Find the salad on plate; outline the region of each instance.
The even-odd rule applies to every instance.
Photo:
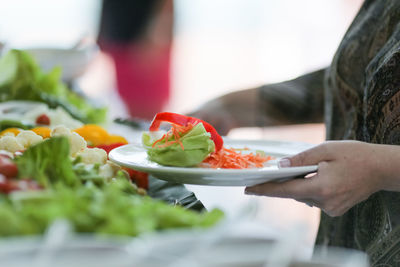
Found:
[[[267,155],[262,151],[256,151],[252,152],[247,148],[225,148],[223,139],[217,132],[214,127],[206,122],[196,118],[169,112],[163,112],[155,115],[148,132],[144,132],[142,138],[143,146],[146,148],[149,159],[161,165],[181,167],[195,167],[231,169],[236,169],[259,168],[264,166],[264,163],[272,159],[272,157]],[[171,124],[170,130],[166,132],[159,129],[162,122],[167,122]]]
[[[251,186],[271,181],[277,181],[289,179],[298,176],[314,172],[318,169],[318,165],[284,168],[279,168],[276,162],[279,158],[298,153],[310,147],[312,145],[294,142],[283,142],[263,140],[237,140],[226,138],[222,138],[210,124],[197,118],[169,112],[162,112],[156,114],[147,131],[142,132],[142,144],[129,144],[113,149],[109,155],[110,160],[118,164],[140,171],[146,172],[159,179],[166,181],[186,184],[220,186]],[[166,130],[160,127],[165,121],[172,126]]]

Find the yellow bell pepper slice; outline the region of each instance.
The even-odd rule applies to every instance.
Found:
[[[0,131],[0,136],[3,136],[7,134],[7,133],[11,133],[15,136],[19,134],[22,131],[18,128],[8,128],[6,129],[1,132]]]
[[[77,133],[85,139],[88,143],[88,145],[95,146],[99,145],[104,144],[106,143],[109,136],[108,132],[103,128],[97,125],[92,124],[88,124],[74,130]]]
[[[37,127],[30,130],[34,132],[38,135],[42,136],[44,139],[49,138],[50,138],[51,129],[47,127]]]

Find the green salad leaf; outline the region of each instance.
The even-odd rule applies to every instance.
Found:
[[[207,212],[198,212],[185,209],[179,206],[172,206],[149,197],[122,192],[121,188],[126,187],[129,182],[125,180],[115,180],[104,188],[100,188],[90,183],[75,189],[59,183],[51,192],[40,192],[36,194],[44,194],[42,198],[37,196],[28,198],[11,197],[9,201],[0,202],[0,236],[42,234],[51,223],[58,219],[65,219],[69,221],[76,232],[135,236],[143,233],[174,228],[207,227],[214,225],[223,217],[223,213],[217,209]]]
[[[31,129],[35,127],[33,124],[26,123],[22,121],[13,120],[7,119],[3,120],[0,120],[0,131],[7,130],[5,129],[12,128],[18,128],[26,130]]]
[[[36,63],[34,59],[27,52],[19,50],[11,50],[0,59],[0,102],[12,100],[24,100],[37,101],[47,103],[50,108],[61,106],[75,118],[85,123],[103,123],[106,119],[107,109],[103,107],[95,107],[83,97],[68,89],[66,85],[61,82],[61,70],[58,66],[48,73],[44,73]]]
[[[21,191],[13,192],[0,200],[0,236],[11,236],[41,234],[54,222],[59,219],[64,219],[68,221],[76,232],[87,233],[136,236],[144,233],[168,229],[202,227],[209,227],[215,224],[223,218],[223,211],[216,209],[209,212],[202,210],[201,212],[188,209],[180,205],[172,205],[164,201],[158,200],[149,196],[143,196],[121,170],[114,178],[106,181],[98,175],[96,165],[91,168],[86,168],[78,158],[73,160],[69,156],[69,140],[65,137],[52,137],[40,143],[30,147],[20,156],[15,159],[19,171],[18,178],[31,178],[39,182],[46,189],[35,191]],[[183,202],[192,196],[185,191]],[[157,193],[162,188],[154,188]],[[165,185],[158,185],[163,187],[170,188]]]
[[[202,162],[208,155],[214,151],[215,147],[214,143],[210,138],[210,134],[205,129],[202,123],[198,123],[189,131],[180,136],[180,140],[184,148],[183,150],[178,142],[167,146],[161,146],[167,142],[163,140],[153,147],[154,142],[148,132],[144,132],[142,136],[142,143],[147,148],[147,152],[149,159],[162,165],[184,167],[195,166]],[[176,140],[173,135],[170,140]]]
[[[16,158],[16,162],[19,170],[18,176],[22,178],[32,178],[37,181],[43,186],[47,188],[53,183],[60,182],[70,186],[74,186],[79,185],[80,181],[74,171],[73,168],[72,162],[69,156],[69,152],[70,148],[68,139],[65,137],[52,137],[27,149],[22,155]]]

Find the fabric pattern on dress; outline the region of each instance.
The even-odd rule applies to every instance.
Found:
[[[350,139],[381,144],[400,145],[400,0],[367,0],[349,29],[337,51],[330,68],[326,73],[325,90],[325,96],[326,100],[325,113],[327,128],[327,139],[339,140]],[[364,250],[369,254],[372,266],[400,266],[400,193],[380,191],[354,207],[341,217],[331,218],[325,214],[321,214],[321,220],[317,243],[332,246],[340,246]]]

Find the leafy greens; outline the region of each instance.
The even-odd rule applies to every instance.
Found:
[[[44,194],[45,198],[40,197],[27,199],[21,198],[16,198],[0,202],[0,236],[25,235],[43,233],[52,222],[58,219],[67,219],[72,225],[75,231],[84,233],[93,232],[103,234],[126,235],[135,236],[143,233],[171,228],[200,227],[208,227],[213,225],[222,218],[223,214],[219,209],[204,213],[187,210],[179,206],[172,206],[149,197],[125,193],[120,189],[129,186],[127,180],[118,180],[111,182],[108,186],[101,189],[90,183],[76,189],[60,184],[52,191]]]
[[[11,50],[0,59],[0,102],[12,100],[26,100],[37,101],[47,103],[49,107],[54,108],[60,105],[75,118],[85,123],[101,123],[105,121],[106,117],[107,109],[95,107],[81,96],[70,90],[67,87],[60,79],[61,75],[61,70],[58,66],[48,73],[43,73],[32,57],[27,52],[19,50]]]
[[[153,146],[154,141],[148,133],[144,132],[142,136],[142,143],[147,148],[147,152],[149,159],[162,165],[185,167],[194,166],[202,162],[215,148],[214,143],[210,138],[210,134],[205,129],[202,123],[198,123],[189,131],[180,136],[180,141],[184,148],[183,150],[179,142],[166,146],[162,145],[166,143],[165,139],[157,143],[157,145]],[[174,139],[174,135],[170,138]]]
[[[27,149],[22,155],[17,157],[16,161],[19,171],[19,178],[31,178],[39,182],[45,189],[40,191],[14,192],[0,200],[0,236],[7,236],[40,234],[44,232],[50,224],[59,219],[65,219],[69,221],[76,232],[135,236],[143,233],[174,228],[201,227],[209,227],[218,222],[223,216],[223,212],[217,209],[207,212],[199,212],[187,209],[178,205],[171,205],[159,200],[146,196],[139,195],[137,188],[121,173],[113,179],[99,183],[99,178],[93,167],[93,174],[89,169],[82,168],[82,164],[78,158],[74,160],[69,157],[69,140],[65,137],[52,137]]]

